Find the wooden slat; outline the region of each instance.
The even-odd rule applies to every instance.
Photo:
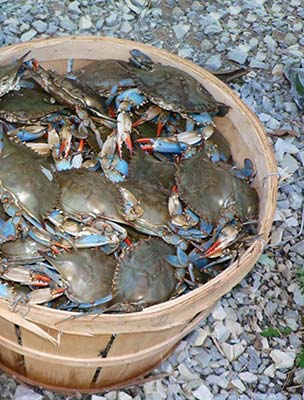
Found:
[[[68,367],[64,365],[58,365],[50,364],[44,361],[38,361],[29,357],[25,357],[25,367],[27,371],[27,377],[37,382],[38,385],[45,383],[54,386],[64,387],[71,388],[75,387],[84,389],[89,388],[93,379],[95,372],[96,368],[87,368],[83,369],[79,367],[77,368],[72,367]],[[77,351],[77,347],[75,345],[75,352]]]
[[[48,327],[44,330],[55,339],[59,344],[58,346],[32,333],[26,329],[20,328],[23,345],[40,351],[46,353],[64,356],[74,356],[88,358],[98,357],[100,353],[107,345],[112,335],[108,334],[95,336],[85,336],[77,335],[61,332],[52,328]]]
[[[24,360],[23,356],[14,351],[8,349],[1,345],[0,346],[0,359],[3,364],[21,374],[25,375]],[[16,327],[13,323],[9,322],[4,319],[0,317],[0,331],[2,336],[7,338],[16,343],[18,343],[18,338],[16,332]]]
[[[175,345],[173,347],[172,345],[168,348],[164,349],[162,353],[152,356],[145,360],[129,364],[123,364],[110,368],[106,367],[102,368],[99,376],[94,386],[96,388],[102,388],[102,387],[115,385],[118,382],[123,382],[144,374],[165,360],[170,354]]]

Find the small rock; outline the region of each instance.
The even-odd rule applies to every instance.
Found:
[[[250,61],[249,66],[250,67],[254,69],[256,68],[257,69],[267,69],[269,68],[269,64],[267,63],[262,62],[254,58],[253,57]]]
[[[298,254],[303,257],[304,255],[304,240],[303,240],[301,241],[300,241],[291,247],[290,250],[297,253]]]
[[[274,350],[270,352],[270,356],[274,362],[275,364],[275,368],[277,369],[292,368],[294,364],[296,355],[295,352],[286,352],[279,350]]]
[[[193,395],[196,399],[201,400],[212,400],[214,397],[212,393],[211,393],[209,389],[205,384],[201,384],[198,389],[193,392]]]
[[[198,375],[190,371],[184,364],[180,364],[178,367],[179,372],[181,376],[184,380],[189,382],[190,381],[194,380],[194,379],[198,378]]]
[[[221,302],[218,302],[211,312],[212,317],[213,315],[214,320],[221,321],[225,319],[227,314],[220,303]]]
[[[276,41],[269,35],[266,35],[264,38],[264,42],[271,47],[276,47],[277,45]]]
[[[76,14],[81,14],[81,11],[79,7],[79,3],[78,1],[74,1],[70,3],[68,7],[68,11],[69,11]]]
[[[280,128],[280,122],[276,119],[273,117],[271,117],[267,122],[266,126],[270,129],[272,130],[276,130]]]
[[[97,395],[92,395],[91,400],[107,400],[106,397]]]
[[[232,49],[228,52],[227,57],[227,59],[230,60],[234,61],[240,64],[244,64],[246,62],[248,55],[248,54],[243,51],[242,51],[239,49]]]
[[[286,153],[293,154],[297,154],[299,151],[299,149],[293,144],[280,138],[278,138],[275,145],[275,150],[278,161],[280,162],[282,161],[284,156]]]
[[[120,392],[122,391],[118,392],[118,395],[117,400],[131,400],[134,398],[132,397],[126,393],[124,392]]]
[[[44,33],[47,29],[48,28],[48,24],[45,22],[41,20],[38,20],[34,22],[33,21],[32,25],[36,30],[36,31],[40,33]]]
[[[245,348],[241,343],[238,343],[234,345],[229,344],[225,343],[222,343],[221,346],[223,352],[227,359],[231,362],[234,360],[235,360],[244,352]]]
[[[209,58],[208,58],[206,62],[206,66],[212,70],[217,70],[221,68],[222,64],[221,56],[219,55],[214,55]]]
[[[248,383],[256,383],[257,381],[257,376],[255,374],[248,372],[241,372],[239,375],[239,377],[243,382]]]
[[[272,378],[275,376],[275,366],[276,365],[272,364],[266,368],[263,373],[266,376]]]
[[[211,385],[216,385],[224,389],[226,389],[228,386],[228,380],[223,377],[212,374],[208,376],[207,375],[206,381]]]
[[[222,31],[223,29],[219,22],[216,22],[206,26],[204,29],[204,33],[207,35],[213,35]]]
[[[220,343],[224,342],[228,340],[230,336],[230,332],[225,326],[222,322],[218,321],[214,324],[214,329],[213,333],[215,337]]]
[[[133,28],[132,28],[131,24],[127,21],[124,21],[121,26],[120,28],[121,32],[126,33],[127,33],[131,32]]]
[[[239,392],[243,393],[246,389],[245,385],[244,385],[240,379],[236,378],[235,378],[231,380],[231,383]]]
[[[293,174],[298,170],[299,166],[298,162],[297,161],[292,155],[288,154],[286,154],[283,159],[281,163],[281,167],[290,174]]]
[[[105,20],[105,22],[106,26],[111,27],[112,27],[116,24],[118,16],[116,13],[112,12]]]
[[[86,17],[82,16],[79,21],[79,28],[82,30],[87,30],[91,28],[93,24],[92,23],[91,19],[87,16]]]
[[[177,39],[180,40],[182,40],[189,30],[190,29],[190,25],[184,24],[178,24],[173,26],[173,30]]]
[[[194,333],[195,334],[194,343],[193,341],[193,346],[202,346],[206,339],[208,335],[208,332],[205,330],[201,328],[197,328]]]
[[[68,31],[73,31],[77,29],[77,25],[73,22],[71,21],[69,17],[65,16],[61,18],[60,25],[62,28]]]
[[[294,300],[294,302],[299,306],[303,307],[304,305],[304,297],[301,289],[299,288],[297,289],[293,292]]]
[[[205,51],[211,50],[214,46],[209,40],[205,39],[203,39],[200,45],[202,50]]]
[[[294,382],[299,385],[303,385],[304,383],[304,369],[299,369],[301,370],[296,371],[294,377]]]
[[[36,393],[31,389],[27,387],[22,385],[18,385],[15,392],[13,400],[42,400],[43,398],[44,397],[40,394]]]
[[[288,195],[288,199],[290,203],[290,207],[294,209],[295,210],[297,210],[301,208],[303,204],[303,195],[294,191],[293,191]]]
[[[30,30],[26,32],[21,35],[20,40],[23,42],[29,41],[34,37],[35,37],[37,33],[34,29],[30,29]]]
[[[243,332],[243,328],[242,327],[238,322],[230,320],[231,319],[226,319],[225,324],[226,328],[228,329],[231,334],[233,338],[237,338]]]

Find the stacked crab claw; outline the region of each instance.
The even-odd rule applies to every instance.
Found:
[[[254,234],[258,208],[257,193],[251,185],[254,173],[252,162],[246,159],[242,168],[233,165],[228,143],[215,127],[213,116],[225,116],[230,107],[216,101],[195,79],[179,69],[154,63],[148,56],[132,49],[129,62],[118,60],[95,61],[84,68],[64,76],[44,69],[37,60],[25,54],[19,61],[0,67],[0,243],[1,249],[0,282],[0,296],[10,301],[12,308],[22,304],[43,304],[61,309],[92,312],[126,312],[162,302],[198,287],[228,266]]]

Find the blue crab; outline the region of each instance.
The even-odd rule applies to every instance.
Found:
[[[215,237],[219,234],[224,226],[235,220],[242,222],[257,218],[258,208],[258,198],[256,190],[249,185],[249,183],[236,177],[231,173],[230,168],[223,164],[215,164],[211,162],[204,151],[202,151],[189,158],[181,160],[178,165],[176,177],[176,181],[179,195],[183,202],[192,210],[204,221],[211,224],[215,228]],[[224,234],[224,237],[218,239],[212,249],[213,252],[217,252],[224,241],[226,246],[230,240],[235,240],[235,235],[239,228],[236,223],[235,229],[232,229],[228,238]]]
[[[15,89],[18,85],[20,79],[24,72],[23,63],[25,59],[30,52],[30,50],[19,59],[12,63],[0,66],[0,97],[4,96],[8,92]]]
[[[177,284],[177,279],[175,275],[175,270],[165,258],[175,252],[173,247],[156,238],[152,238],[147,240],[138,242],[137,244],[125,250],[118,261],[113,282],[113,299],[112,304],[127,303],[134,303],[138,306],[146,306],[151,305],[165,301],[170,298],[173,294]]]
[[[47,213],[55,206],[59,190],[59,186],[49,169],[49,164],[43,159],[25,146],[11,141],[4,134],[2,138],[3,148],[0,155],[0,167],[1,171],[0,182],[0,189],[1,199],[4,209],[9,216],[14,217],[18,213],[30,222],[37,223],[43,225],[43,220]]]

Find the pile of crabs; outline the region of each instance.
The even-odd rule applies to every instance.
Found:
[[[215,126],[213,116],[223,117],[230,108],[216,101],[203,86],[188,74],[176,68],[155,63],[150,57],[137,50],[131,50],[129,61],[108,59],[94,62],[83,68],[63,75],[43,68],[38,61],[27,54],[17,61],[0,67],[0,240],[1,252],[0,275],[0,297],[7,299],[13,309],[20,304],[42,304],[62,310],[89,312],[111,312],[136,310],[168,300],[199,286],[223,270],[237,257],[247,241],[254,237],[258,210],[258,196],[251,184],[254,173],[252,162],[246,159],[242,168],[233,165],[228,143]]]

